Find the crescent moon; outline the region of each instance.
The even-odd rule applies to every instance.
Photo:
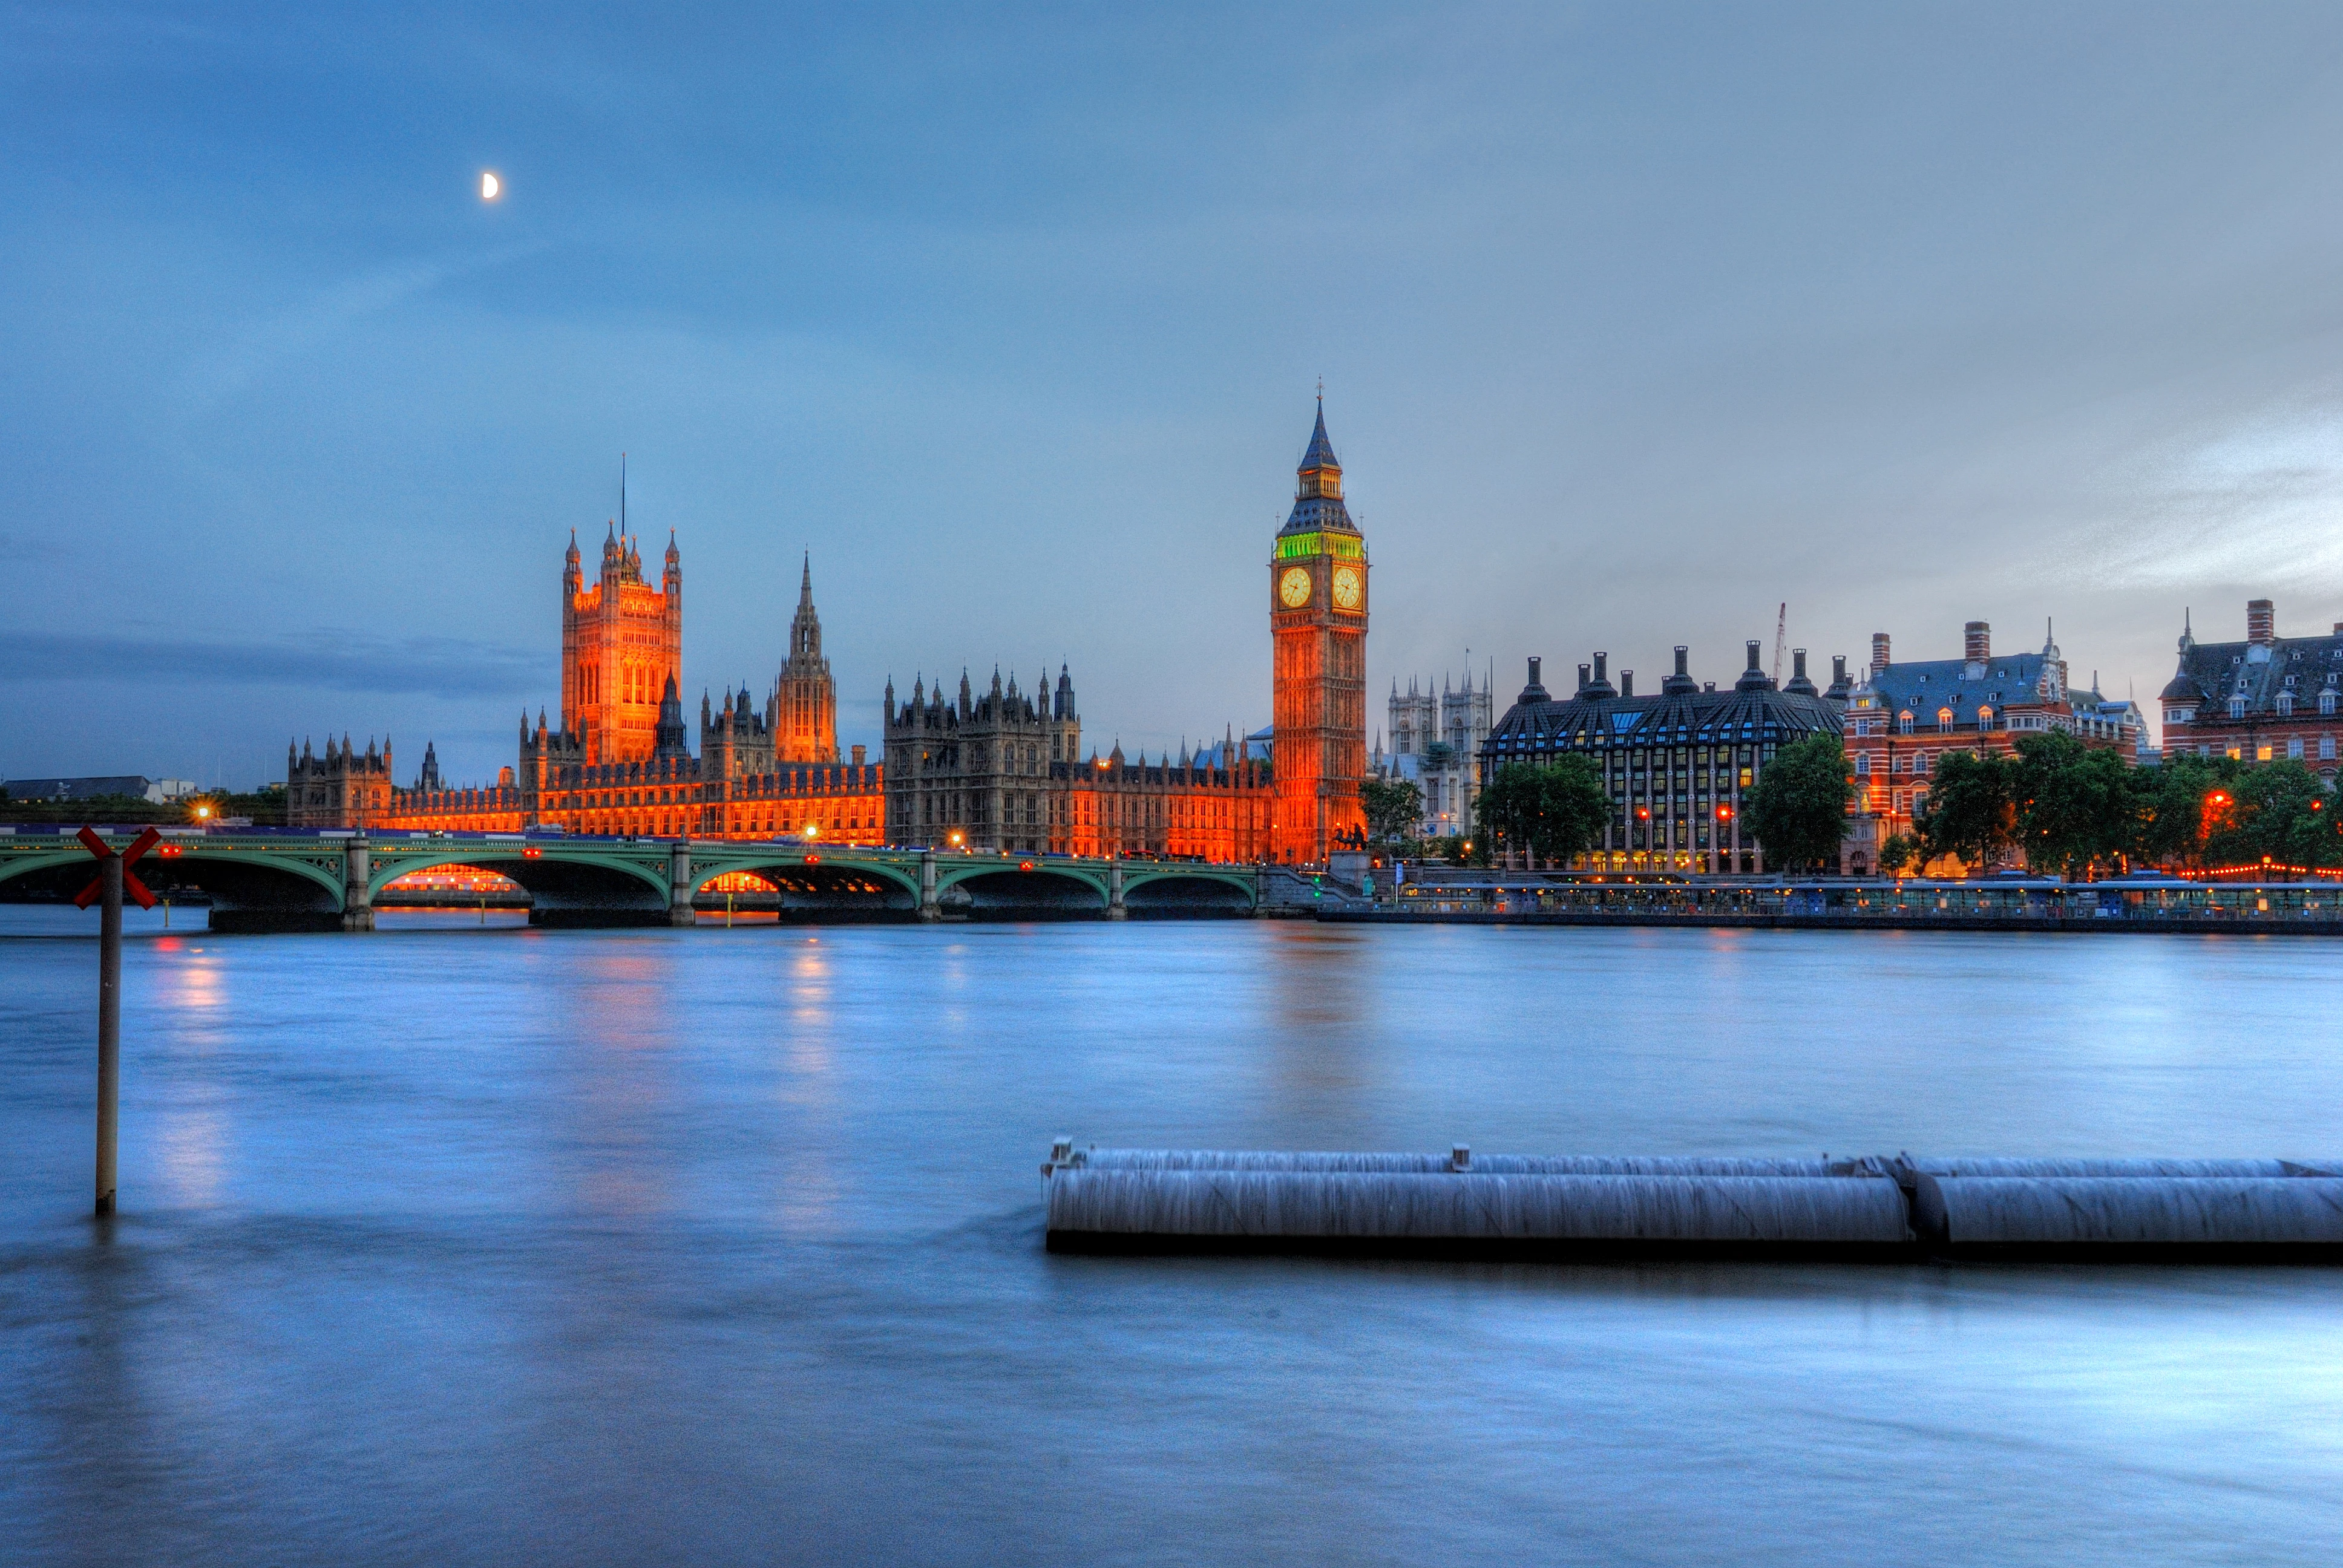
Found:
[[[491,172],[483,172],[480,177],[480,197],[485,201],[497,199],[501,192],[501,182],[497,175]]]

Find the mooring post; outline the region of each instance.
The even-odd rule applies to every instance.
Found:
[[[102,885],[100,962],[97,1120],[96,1151],[96,1214],[105,1216],[115,1212],[116,1197],[122,912],[124,865],[119,851],[107,854],[99,867]]]
[[[370,874],[370,844],[362,834],[345,841],[345,904],[342,920],[344,931],[370,931],[375,930],[375,918],[368,884]]]
[[[941,919],[937,897],[935,856],[932,849],[922,849],[920,856],[920,900],[918,918],[925,922]]]
[[[697,921],[692,902],[693,890],[691,863],[688,839],[679,839],[672,845],[670,861],[670,903],[669,917],[671,927],[689,927]]]

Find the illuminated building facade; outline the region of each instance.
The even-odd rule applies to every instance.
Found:
[[[1282,863],[1324,862],[1331,849],[1365,845],[1365,819],[1359,788],[1367,773],[1364,652],[1368,617],[1368,560],[1363,536],[1350,517],[1342,494],[1342,470],[1326,431],[1321,401],[1313,434],[1297,471],[1297,495],[1288,519],[1275,538],[1269,574],[1272,651],[1273,808],[1270,858]]]
[[[2127,699],[2108,699],[2095,689],[2073,689],[2060,648],[2048,635],[2040,652],[1996,656],[1992,651],[1989,623],[1973,620],[1965,626],[1962,658],[1895,662],[1887,632],[1874,633],[1871,663],[1846,701],[1846,741],[1860,822],[1852,837],[1850,869],[1861,871],[1875,868],[1876,846],[1891,834],[1911,835],[1914,811],[1924,803],[1934,770],[1948,750],[2006,755],[2025,734],[2056,730],[2071,733],[2088,746],[2120,749],[2127,761],[2137,761],[2145,738],[2140,714]]]
[[[614,523],[603,547],[599,575],[590,587],[583,581],[578,548],[572,534],[562,579],[562,651],[561,732],[578,738],[583,762],[598,765],[649,758],[657,747],[662,697],[679,687],[681,662],[681,572],[678,548],[671,534],[660,585],[655,588],[644,580],[638,540],[620,538]]]
[[[799,598],[789,632],[789,653],[780,670],[769,703],[768,726],[773,739],[774,759],[782,763],[838,763],[836,688],[828,661],[821,649],[821,628],[811,593],[809,553],[802,564]]]
[[[390,749],[328,748],[323,758],[288,749],[287,823],[297,827],[421,831],[515,831],[547,826],[586,834],[748,839],[794,833],[858,846],[883,843],[883,770],[854,747],[850,762],[840,762],[835,732],[836,699],[805,563],[788,658],[760,716],[743,691],[715,711],[703,695],[699,757],[693,756],[679,694],[681,586],[679,551],[671,538],[659,588],[643,582],[638,544],[611,527],[597,583],[585,586],[574,536],[563,565],[562,722],[557,729],[543,711],[519,722],[517,767],[503,769],[495,787],[447,789],[431,748],[413,789],[392,785]]]
[[[1601,774],[1613,806],[1613,820],[1598,848],[1570,861],[1568,870],[1758,874],[1766,870],[1762,846],[1744,831],[1741,800],[1779,749],[1812,736],[1840,734],[1839,709],[1807,680],[1801,649],[1793,679],[1780,690],[1759,664],[1759,643],[1747,643],[1747,667],[1729,691],[1690,677],[1686,647],[1674,648],[1674,668],[1655,694],[1635,697],[1632,671],[1623,670],[1616,687],[1609,678],[1605,652],[1579,667],[1576,690],[1566,699],[1555,700],[1542,684],[1540,659],[1530,659],[1528,683],[1490,735],[1481,754],[1483,778],[1508,763],[1548,764],[1567,752],[1585,757]]]
[[[2276,634],[2274,602],[2257,598],[2247,606],[2247,638],[2242,642],[2199,644],[2185,620],[2176,675],[2160,694],[2165,755],[2223,756],[2253,761],[2296,760],[2313,769],[2330,788],[2337,779],[2338,742],[2343,742],[2343,715],[2337,710],[2343,693],[2343,622],[2337,622],[2330,636],[2281,638]]]
[[[1245,759],[1232,733],[1223,747],[1156,763],[1127,761],[1118,744],[1106,758],[1081,755],[1081,724],[1070,672],[1062,667],[1057,681],[1029,696],[996,671],[989,691],[979,697],[964,673],[953,699],[916,677],[912,695],[899,708],[890,680],[884,697],[887,842],[1014,853],[1169,856],[1222,862],[1258,860],[1267,854],[1271,803],[1266,767]]]

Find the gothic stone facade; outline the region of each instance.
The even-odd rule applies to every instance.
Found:
[[[1182,760],[1128,762],[1118,746],[1105,758],[1081,754],[1081,724],[1070,672],[1062,667],[1055,686],[1029,696],[995,672],[990,691],[979,698],[963,672],[955,699],[916,678],[910,699],[899,708],[890,681],[884,697],[888,839],[893,843],[1017,854],[1145,855],[1227,862],[1257,860],[1268,853],[1270,805],[1268,769],[1244,760],[1232,736],[1217,756],[1201,751]]]
[[[390,752],[327,748],[325,757],[288,752],[288,820],[295,826],[383,829],[518,831],[543,825],[587,834],[747,839],[791,834],[850,844],[882,843],[883,770],[854,748],[850,761],[840,762],[835,731],[836,697],[811,595],[809,560],[803,565],[789,656],[759,714],[744,690],[716,709],[703,694],[698,757],[693,756],[679,695],[681,578],[680,552],[671,538],[657,590],[642,580],[639,545],[611,527],[598,582],[585,586],[574,536],[563,566],[563,722],[520,719],[517,767],[505,769],[495,787],[447,789],[431,751],[412,789],[392,784]]]

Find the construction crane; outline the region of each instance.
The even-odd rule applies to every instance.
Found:
[[[1786,601],[1783,601],[1777,615],[1777,627],[1773,658],[1772,678],[1777,689],[1780,683],[1786,637]]]

